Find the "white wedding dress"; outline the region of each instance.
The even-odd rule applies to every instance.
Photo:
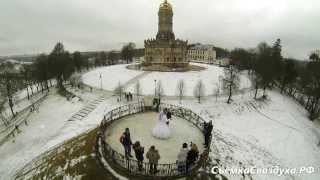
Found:
[[[152,131],[152,135],[157,138],[162,139],[166,139],[170,138],[171,133],[170,130],[169,125],[167,123],[167,119],[166,114],[162,111],[159,115],[158,123],[156,125],[153,129]]]

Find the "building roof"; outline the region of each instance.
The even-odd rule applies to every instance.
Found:
[[[194,46],[190,47],[189,51],[190,50],[206,50],[213,49],[214,51],[214,46],[212,45],[206,44],[208,45],[197,44]]]

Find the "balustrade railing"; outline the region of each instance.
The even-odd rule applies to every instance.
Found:
[[[167,164],[158,164],[157,167],[158,172],[154,175],[150,169],[150,165],[147,161],[142,163],[142,169],[139,170],[138,161],[134,159],[127,158],[122,154],[116,151],[105,141],[106,139],[105,135],[108,127],[113,122],[125,116],[140,113],[146,111],[146,108],[143,102],[139,102],[137,103],[127,104],[116,108],[112,110],[105,114],[104,118],[101,123],[100,128],[98,135],[97,142],[98,158],[102,158],[106,160],[112,167],[122,171],[123,172],[131,175],[142,176],[172,177],[175,176],[183,176],[192,171],[202,166],[207,159],[210,148],[210,146],[205,148],[205,150],[201,153],[199,158],[195,164],[187,171],[178,171],[176,162],[171,163]],[[204,124],[204,119],[189,109],[175,105],[161,103],[160,108],[161,110],[165,108],[169,109],[173,115],[186,120],[195,125],[199,130],[203,132]]]

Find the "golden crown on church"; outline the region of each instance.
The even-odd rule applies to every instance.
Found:
[[[167,2],[167,0],[163,0],[165,1],[160,5],[160,10],[168,10],[172,11],[172,7],[170,3]]]

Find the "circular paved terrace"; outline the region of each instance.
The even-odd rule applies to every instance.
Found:
[[[151,112],[147,112],[124,117],[114,122],[107,128],[105,132],[106,142],[116,151],[124,154],[123,148],[120,142],[119,143],[119,138],[123,132],[126,127],[130,127],[131,136],[133,143],[136,141],[140,141],[145,148],[145,154],[151,145],[155,145],[155,146],[159,151],[161,158],[158,162],[163,164],[170,163],[174,163],[181,148],[183,142],[187,142],[186,143],[190,144],[190,142],[197,144],[200,152],[203,152],[203,146],[204,140],[202,132],[195,126],[191,123],[185,120],[178,117],[174,117],[170,124],[171,132],[171,138],[166,140],[161,140],[156,138],[152,136],[151,132],[156,123],[158,118],[158,113],[149,111]],[[132,154],[134,157],[134,152]]]

